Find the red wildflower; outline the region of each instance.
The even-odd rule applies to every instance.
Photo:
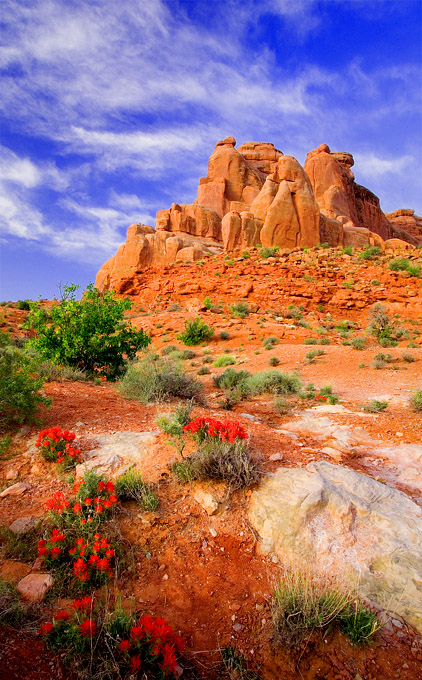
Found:
[[[72,604],[73,609],[83,611],[85,611],[91,608],[92,604],[92,599],[88,596],[78,600],[74,600]]]
[[[53,629],[53,624],[50,622],[48,622],[44,624],[43,625],[39,631],[39,634],[45,636],[50,634]]]
[[[89,618],[84,620],[82,624],[79,627],[79,631],[82,636],[92,636],[96,633],[97,629],[96,623],[91,619],[90,620]]]
[[[125,653],[129,651],[131,644],[129,640],[122,640],[119,645],[119,648],[121,652]]]
[[[176,666],[176,660],[175,651],[173,645],[169,643],[165,643],[163,650],[163,661],[159,665],[164,671],[168,671],[174,673]]]
[[[130,666],[132,670],[136,671],[140,669],[141,667],[141,659],[139,655],[135,655],[137,656],[132,657],[130,662]]]
[[[59,611],[53,617],[55,621],[65,621],[69,620],[70,616],[69,615],[66,611]]]

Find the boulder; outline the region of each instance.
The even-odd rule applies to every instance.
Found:
[[[44,598],[46,594],[53,584],[53,579],[51,575],[46,573],[30,573],[17,583],[17,590],[25,600],[36,602],[41,602]]]
[[[353,470],[326,462],[312,462],[304,468],[281,469],[266,479],[252,495],[250,509],[250,521],[262,539],[262,549],[266,552],[272,551],[283,561],[297,566],[307,564],[318,565],[318,570],[329,577],[343,577],[346,588],[356,583],[360,594],[378,605],[399,615],[422,633],[422,509],[404,494]]]
[[[278,160],[283,153],[274,147],[273,143],[253,142],[248,142],[243,144],[237,149],[248,162],[251,165],[263,174],[267,175],[273,172]]]
[[[34,529],[38,521],[36,517],[30,516],[25,516],[27,517],[22,517],[15,520],[12,523],[9,527],[9,530],[14,533],[20,535],[24,535],[28,533],[33,529]]]
[[[123,431],[111,434],[100,433],[95,436],[96,448],[84,454],[84,462],[75,467],[76,479],[82,478],[86,469],[95,470],[99,475],[104,474],[109,478],[116,479],[132,466],[141,464],[148,459],[149,453],[155,442],[159,430],[149,432],[139,432]]]
[[[26,484],[22,482],[19,482],[12,485],[4,490],[0,493],[0,498],[3,498],[12,495],[20,495],[26,491],[30,488],[29,485]]]
[[[222,224],[222,237],[224,250],[230,252],[239,249],[255,246],[260,242],[260,234],[263,223],[260,219],[254,217],[252,213],[245,211],[239,213],[234,211],[230,211],[223,217]]]

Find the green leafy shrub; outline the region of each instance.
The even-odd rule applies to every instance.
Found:
[[[30,309],[30,304],[29,300],[18,300],[16,304],[16,308],[20,310],[27,311],[31,310]]]
[[[236,371],[235,369],[229,368],[224,371],[224,372],[217,376],[213,378],[215,385],[221,389],[230,390],[236,387],[251,375],[249,372],[245,370]]]
[[[274,398],[274,408],[278,413],[282,414],[286,414],[292,411],[292,407],[291,405],[284,396],[277,396],[277,394]]]
[[[202,388],[200,383],[186,374],[180,365],[167,359],[156,361],[153,357],[147,356],[138,363],[131,364],[118,385],[124,397],[131,399],[137,399],[145,404],[154,401],[163,401],[173,397],[177,397],[185,399],[198,399]]]
[[[131,468],[116,480],[115,489],[116,495],[120,501],[134,500],[146,510],[151,511],[155,510],[158,506],[158,500],[156,495],[148,484],[142,480],[141,473],[134,468]]]
[[[329,404],[333,405],[338,404],[339,398],[333,391],[332,386],[328,385],[319,389],[316,399],[323,401],[327,400]]]
[[[44,383],[43,379],[33,373],[33,369],[30,361],[21,350],[12,347],[0,348],[0,430],[15,424],[32,423],[36,422],[37,409],[42,405],[49,407],[51,403],[51,399],[46,398],[39,393]]]
[[[244,302],[240,302],[238,303],[234,303],[234,304],[230,306],[230,310],[233,315],[240,318],[245,318],[249,316],[250,312],[250,308],[248,304]]]
[[[185,323],[185,329],[178,337],[185,345],[190,346],[196,345],[206,340],[210,340],[213,336],[214,330],[207,325],[198,315],[195,319],[187,320]]]
[[[207,295],[204,299],[203,304],[207,310],[210,310],[212,307],[212,301],[210,297],[208,296]]]
[[[386,309],[383,304],[377,303],[371,308],[369,315],[369,319],[368,332],[379,339],[385,338],[390,339],[394,332],[394,325],[387,313]]]
[[[308,352],[305,356],[305,363],[315,363],[315,359],[325,354],[324,350],[319,349],[315,349],[315,350]]]
[[[306,345],[317,345],[318,343],[317,339],[313,338],[305,338],[304,343]]]
[[[180,403],[175,409],[172,414],[160,415],[157,419],[157,425],[171,438],[165,443],[172,446],[173,446],[182,457],[185,446],[184,433],[183,427],[189,423],[193,403],[192,401],[187,403]]]
[[[224,330],[220,332],[220,338],[223,340],[228,340],[230,337],[230,333],[228,331],[224,331]]]
[[[260,249],[259,253],[262,258],[264,258],[275,257],[279,249],[278,247],[274,246],[272,247],[264,247]]]
[[[106,291],[102,294],[90,284],[79,302],[75,297],[75,293],[79,287],[73,284],[64,288],[64,293],[61,301],[53,304],[51,308],[42,307],[39,303],[31,303],[26,327],[36,331],[37,336],[29,341],[41,355],[57,364],[71,365],[92,372],[96,372],[114,380],[124,373],[127,359],[133,359],[137,351],[147,346],[151,341],[150,337],[142,330],[137,331],[123,321],[124,311],[131,309],[132,303],[128,300],[119,300],[112,291]]]
[[[361,253],[360,254],[358,258],[360,260],[371,260],[381,255],[381,249],[377,246],[369,246]]]
[[[206,375],[211,373],[211,372],[208,366],[201,366],[197,371],[197,375]]]
[[[411,354],[406,352],[404,352],[402,356],[403,361],[404,361],[407,363],[412,363],[416,361],[415,357]]]
[[[235,358],[229,355],[222,355],[214,360],[213,365],[213,366],[218,368],[225,367],[229,365],[232,365],[236,363]]]
[[[280,364],[280,360],[278,357],[274,356],[269,359],[269,364],[274,367]]]
[[[242,259],[249,259],[251,256],[251,254],[247,251],[243,251],[241,254]]]
[[[172,354],[174,352],[179,351],[176,345],[171,344],[166,346],[161,349],[161,354],[165,356]]]
[[[388,406],[388,402],[375,399],[371,399],[373,400],[368,400],[366,404],[362,407],[365,412],[372,413],[376,413],[384,411]]]
[[[353,255],[353,250],[352,246],[347,246],[342,250],[343,254],[345,254],[351,256]]]
[[[295,374],[289,374],[274,370],[270,370],[253,374],[244,380],[243,385],[243,391],[246,396],[255,396],[266,393],[281,394],[298,394],[301,389],[301,382],[299,377]]]
[[[406,258],[398,258],[396,259],[391,261],[388,265],[390,270],[395,271],[407,271],[410,265],[410,260]]]
[[[366,342],[365,338],[359,337],[357,337],[352,340],[350,344],[354,349],[359,350],[364,350],[366,346]]]
[[[257,462],[251,455],[248,444],[244,441],[236,441],[232,443],[220,441],[219,439],[205,440],[200,446],[198,450],[190,459],[190,467],[192,479],[213,479],[226,482],[233,488],[241,488],[249,486],[257,482],[260,477],[260,473]]]

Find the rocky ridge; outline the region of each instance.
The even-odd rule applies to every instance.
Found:
[[[377,245],[381,248],[422,244],[422,219],[406,208],[386,215],[382,212],[378,199],[370,190],[355,183],[352,168],[354,161],[351,153],[331,152],[326,143],[309,153],[303,168],[295,158],[284,154],[271,143],[246,143],[236,148],[233,136],[218,142],[209,160],[207,177],[200,178],[197,197],[192,204],[173,203],[169,209],[158,211],[154,227],[136,223],[128,228],[126,242],[99,270],[95,284],[100,290],[121,288],[124,281],[135,280],[139,272],[149,266],[162,267],[177,261],[196,261],[221,252],[233,252],[260,244],[265,247],[293,248],[328,243],[333,247]]]

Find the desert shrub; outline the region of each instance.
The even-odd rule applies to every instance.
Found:
[[[392,337],[394,330],[394,325],[387,313],[386,309],[383,304],[377,303],[371,308],[369,315],[369,321],[368,330],[371,334],[379,339]]]
[[[329,243],[328,242],[324,242],[322,243],[318,243],[317,246],[318,248],[329,249],[331,247]]]
[[[280,340],[275,336],[271,336],[262,340],[262,343],[265,349],[268,350],[272,349],[275,345],[279,344]]]
[[[372,642],[375,635],[381,626],[376,614],[357,600],[353,603],[348,603],[338,615],[338,619],[341,631],[345,634],[353,645],[362,646]]]
[[[233,357],[229,355],[222,355],[214,360],[213,365],[213,366],[218,368],[225,367],[229,365],[232,365],[236,363],[234,357]]]
[[[114,380],[124,373],[127,359],[133,359],[137,351],[147,346],[151,341],[150,337],[142,330],[137,331],[124,322],[124,311],[131,309],[132,303],[128,300],[118,299],[112,291],[106,291],[102,294],[90,284],[79,302],[75,297],[75,293],[79,287],[73,284],[65,287],[63,297],[50,308],[41,307],[40,303],[31,303],[28,318],[25,326],[36,331],[37,336],[31,339],[30,343],[41,355],[57,364],[61,364],[76,366],[90,372],[96,372]]]
[[[388,402],[375,399],[371,399],[373,400],[368,400],[366,404],[362,407],[365,412],[372,413],[376,413],[384,411],[388,406]]]
[[[181,311],[182,309],[182,308],[178,303],[174,303],[169,306],[167,311],[170,312],[174,312]]]
[[[12,445],[12,438],[7,435],[5,436],[0,437],[0,460],[5,456],[7,455]]]
[[[247,251],[243,251],[241,254],[242,259],[249,259],[251,256],[251,254]]]
[[[197,375],[206,375],[211,373],[211,372],[208,366],[201,366],[197,371]]]
[[[230,337],[230,333],[228,331],[224,331],[224,330],[220,332],[220,338],[223,340],[228,340]]]
[[[316,358],[325,354],[325,351],[321,349],[315,349],[315,350],[308,352],[305,356],[305,363],[315,363]]]
[[[369,246],[361,253],[360,254],[358,258],[360,260],[370,260],[374,259],[380,255],[381,255],[381,249],[377,246]]]
[[[292,409],[291,405],[284,396],[276,396],[278,395],[274,396],[274,408],[277,412],[281,414],[285,414],[289,413]]]
[[[212,355],[208,354],[207,354],[203,357],[202,362],[203,363],[211,363],[213,362],[213,358]]]
[[[180,354],[180,358],[183,360],[190,360],[196,357],[196,353],[192,350],[191,350],[185,349],[187,350],[182,350]]]
[[[181,366],[167,359],[158,361],[147,356],[139,362],[130,365],[126,373],[119,383],[120,390],[125,397],[131,399],[137,399],[145,404],[154,401],[163,401],[173,397],[177,397],[185,399],[198,399],[202,388],[200,383],[186,374]]]
[[[410,265],[410,260],[406,258],[398,258],[396,259],[391,261],[388,266],[390,270],[395,271],[407,271]]]
[[[290,305],[285,313],[285,317],[293,319],[297,321],[301,320],[303,317],[303,309],[295,307],[294,305]]]
[[[380,337],[378,342],[380,346],[386,348],[391,347],[395,347],[399,344],[397,340],[390,337]]]
[[[351,256],[353,255],[353,250],[352,246],[347,246],[342,250],[343,254],[345,254]]]
[[[359,337],[357,337],[352,340],[350,344],[353,348],[357,350],[361,350],[365,349],[366,345],[366,341],[365,338]]]
[[[161,349],[161,354],[165,356],[172,354],[174,352],[175,352],[179,351],[177,347],[175,345],[171,344],[166,346]]]
[[[415,390],[412,395],[410,399],[410,405],[413,410],[418,412],[422,412],[422,389],[420,390]]]
[[[270,370],[252,374],[244,380],[242,385],[244,394],[254,396],[266,393],[283,394],[298,394],[301,389],[301,382],[298,376],[294,373],[290,374],[285,373],[275,370]]]
[[[402,359],[407,363],[411,363],[415,362],[416,359],[415,359],[414,355],[410,354],[411,353],[404,352],[402,355]]]
[[[232,443],[220,441],[219,439],[213,439],[203,441],[196,453],[190,459],[190,466],[192,479],[213,479],[226,482],[233,488],[243,488],[255,483],[259,480],[260,474],[257,461],[251,455],[248,444],[242,440],[238,440]]]
[[[330,345],[331,343],[330,339],[327,337],[323,337],[319,340],[318,344],[323,345]]]
[[[223,668],[229,675],[230,680],[260,680],[259,676],[248,668],[248,665],[242,653],[238,651],[234,646],[230,645],[220,651]]]
[[[273,591],[272,608],[272,616],[275,640],[280,644],[289,645],[299,645],[308,637],[313,630],[325,628],[336,619],[349,602],[349,596],[338,589],[333,589],[326,585],[314,581],[309,575],[295,572],[285,574],[283,578]]]
[[[264,258],[275,257],[279,249],[279,248],[275,246],[273,247],[264,247],[260,249],[259,253],[262,258]]]
[[[235,369],[229,368],[224,371],[224,372],[217,376],[213,378],[215,385],[220,388],[226,390],[230,390],[236,387],[251,375],[249,372],[245,370],[236,371]]]
[[[306,345],[317,345],[318,343],[317,339],[313,338],[305,338],[304,343]]]
[[[240,318],[245,318],[249,316],[250,312],[250,308],[248,304],[244,302],[238,302],[230,306],[230,310],[233,315]]]
[[[421,267],[418,265],[410,265],[407,269],[408,273],[412,276],[419,278],[421,278],[422,274],[421,271]]]
[[[213,329],[208,326],[198,315],[195,319],[187,320],[185,323],[185,329],[178,337],[184,344],[190,346],[199,344],[206,340],[210,340],[214,333]]]
[[[16,304],[16,308],[20,310],[29,311],[30,309],[30,304],[29,300],[18,300]]]
[[[278,357],[274,356],[269,359],[269,364],[274,367],[280,364],[280,360]]]
[[[17,423],[21,424],[26,422],[31,423],[36,422],[37,411],[40,405],[50,406],[52,400],[42,396],[39,392],[43,386],[43,379],[35,374],[30,361],[22,351],[10,346],[0,348],[0,428],[3,429]]]
[[[157,425],[171,438],[165,443],[174,447],[180,455],[183,455],[183,451],[185,447],[184,432],[184,428],[189,422],[193,404],[193,401],[185,403],[180,403],[171,414],[161,414],[157,419]]]
[[[118,499],[122,501],[135,500],[143,509],[150,511],[155,510],[158,506],[158,500],[156,495],[148,484],[142,480],[141,473],[134,468],[131,468],[116,480],[115,489],[115,493]]]
[[[210,310],[212,307],[212,301],[210,297],[208,296],[207,295],[204,299],[203,304],[207,310]]]

